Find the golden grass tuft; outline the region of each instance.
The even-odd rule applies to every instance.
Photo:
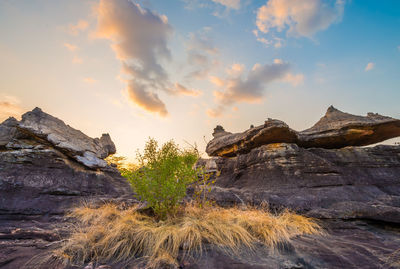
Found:
[[[201,255],[205,242],[236,255],[240,249],[244,248],[252,250],[257,242],[272,248],[280,243],[289,241],[293,236],[308,234],[321,234],[321,227],[311,219],[286,211],[275,215],[264,209],[249,208],[245,210],[237,208],[222,208],[218,207],[200,208],[194,205],[187,205],[181,208],[177,215],[162,221],[158,221],[151,217],[136,211],[136,208],[120,209],[116,205],[107,204],[99,208],[93,208],[86,206],[75,209],[71,215],[79,220],[79,225],[57,255],[72,264],[83,264],[88,261],[105,262],[114,262],[125,261],[139,257],[146,258],[148,267],[156,268],[167,265],[177,266],[179,254],[182,259]]]

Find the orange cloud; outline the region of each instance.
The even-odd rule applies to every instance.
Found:
[[[92,84],[98,82],[96,80],[90,77],[87,77],[82,80],[87,83]]]
[[[128,96],[133,103],[150,112],[165,116],[169,114],[164,103],[158,96],[157,91],[163,91],[170,94],[175,94],[170,91],[172,87],[167,73],[159,61],[162,59],[170,60],[170,52],[167,46],[167,41],[172,32],[172,28],[168,23],[167,17],[156,13],[148,9],[142,8],[139,4],[126,0],[101,0],[97,8],[97,26],[96,37],[111,40],[111,47],[116,54],[116,58],[120,60],[123,66],[122,71],[131,77],[127,82]]]
[[[19,118],[24,111],[22,107],[21,108],[19,99],[13,96],[2,95],[1,97],[0,95],[0,122],[1,122],[10,117],[12,117]]]
[[[366,72],[371,70],[374,69],[375,65],[373,62],[369,62],[366,66],[365,69]]]
[[[291,67],[290,64],[280,59],[275,59],[272,64],[255,64],[245,77],[242,76],[244,70],[244,66],[239,64],[234,64],[231,68],[227,70],[228,77],[224,79],[214,76],[210,77],[210,81],[220,88],[222,89],[218,91],[214,91],[215,100],[218,105],[216,109],[209,109],[207,112],[208,116],[213,117],[219,117],[227,107],[237,103],[261,103],[262,101],[265,88],[271,83],[275,81],[281,81],[290,83],[295,86],[296,86],[303,82],[304,78],[303,74],[297,74],[295,75],[290,72]]]
[[[341,19],[344,10],[345,0],[336,0],[333,5],[324,0],[270,0],[267,3],[258,9],[257,14],[256,25],[261,33],[267,33],[272,29],[276,29],[279,33],[288,27],[288,33],[295,35],[310,37],[319,31],[324,30],[334,23]]]
[[[71,51],[74,51],[78,49],[78,47],[72,44],[68,43],[64,43],[64,47]]]
[[[76,24],[70,24],[68,28],[70,34],[74,35],[78,35],[80,33],[78,32],[84,31],[88,28],[89,24],[87,21],[83,20],[79,20]]]

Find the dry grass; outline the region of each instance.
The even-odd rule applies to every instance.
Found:
[[[166,264],[176,266],[178,256],[183,259],[201,254],[206,242],[232,254],[238,253],[242,247],[252,250],[256,243],[262,243],[267,246],[273,248],[279,243],[288,241],[294,236],[306,234],[321,234],[321,228],[311,219],[286,211],[276,215],[272,214],[266,210],[253,208],[242,210],[235,208],[222,208],[218,207],[202,208],[192,205],[182,207],[178,215],[163,221],[157,221],[153,218],[141,213],[137,212],[135,208],[121,209],[112,204],[107,204],[99,208],[83,207],[75,209],[71,215],[81,221],[79,226],[65,245],[57,254],[66,261],[73,264],[83,264],[88,261],[107,262],[124,261],[139,257],[145,258],[149,267],[156,268]]]

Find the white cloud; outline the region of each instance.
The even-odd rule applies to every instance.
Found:
[[[214,2],[222,5],[230,9],[234,9],[236,10],[240,9],[241,1],[239,0],[211,0]]]
[[[20,101],[17,97],[6,95],[1,95],[0,98],[0,122],[4,121],[5,120],[10,117],[20,118],[21,114],[23,114],[24,110],[21,106]]]
[[[287,29],[287,33],[296,36],[312,37],[316,32],[327,29],[332,24],[340,20],[343,14],[345,2],[344,0],[335,0],[337,1],[328,0],[269,0],[266,4],[260,7],[257,12],[257,18],[256,23],[258,30],[264,33],[268,33],[273,29],[279,32],[281,32]]]
[[[165,104],[159,97],[158,92],[163,91],[167,93],[176,95],[183,92],[175,90],[173,84],[169,81],[169,77],[162,64],[162,60],[170,60],[171,56],[167,43],[173,31],[165,15],[160,15],[148,9],[142,8],[139,4],[126,0],[101,0],[97,9],[97,28],[96,37],[109,39],[116,56],[122,62],[122,71],[130,77],[126,80],[128,93],[127,95],[133,103],[150,112],[158,114],[162,116],[167,116],[168,112]]]
[[[373,69],[374,69],[375,65],[373,62],[370,62],[366,65],[365,70],[365,71],[369,71]]]

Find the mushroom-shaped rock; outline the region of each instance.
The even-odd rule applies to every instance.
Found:
[[[107,166],[107,162],[103,160],[107,156],[116,152],[115,146],[108,134],[103,134],[101,138],[96,138],[94,139],[75,129],[67,125],[61,120],[44,112],[39,108],[35,108],[35,109],[24,114],[17,127],[20,132],[37,137],[46,141],[70,157],[90,168],[103,168]]]
[[[377,143],[395,137],[400,136],[400,120],[384,116],[374,113],[368,113],[367,116],[358,116],[343,112],[331,106],[323,117],[312,127],[304,131],[298,132],[289,128],[284,122],[272,119],[268,119],[263,125],[248,129],[242,133],[238,133],[232,134],[227,132],[220,126],[214,129],[214,139],[209,142],[205,151],[211,156],[232,157],[241,154],[246,153],[259,146],[274,143],[295,143],[299,146],[305,148],[322,148],[331,149],[342,148],[348,146],[363,146]]]
[[[209,142],[206,148],[206,152],[211,156],[219,156],[232,157],[240,154],[249,152],[253,148],[266,144],[282,142],[293,143],[297,140],[296,132],[288,127],[289,126],[282,121],[272,119],[268,119],[263,125],[251,128],[242,133],[238,133],[232,134],[224,131],[224,133],[219,135],[214,135],[214,139]],[[214,129],[214,133],[218,127]]]
[[[400,120],[380,115],[376,113],[368,113],[367,116],[358,116],[343,112],[331,106],[328,109],[324,117],[323,117],[312,127],[298,133],[299,143],[300,146],[306,148],[315,147],[331,149],[338,148],[342,148],[348,146],[363,146],[377,143],[395,137],[400,136]]]

